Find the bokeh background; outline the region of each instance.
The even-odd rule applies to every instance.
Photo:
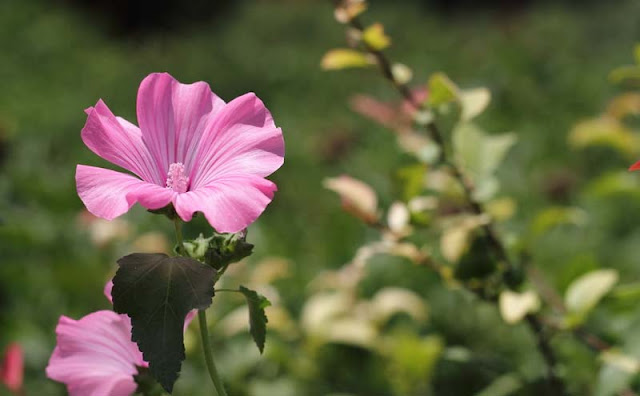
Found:
[[[259,285],[268,280],[276,308],[264,358],[259,356],[248,335],[229,318],[242,303],[233,297],[215,297],[212,328],[220,368],[233,395],[475,395],[515,368],[533,378],[542,366],[526,327],[505,325],[494,308],[447,289],[430,271],[390,257],[375,257],[357,293],[366,300],[386,286],[401,287],[423,297],[427,319],[398,317],[385,324],[379,334],[392,334],[398,347],[386,354],[371,345],[345,340],[316,340],[303,318],[308,301],[317,294],[311,283],[323,270],[336,269],[351,261],[358,248],[379,235],[343,212],[335,194],[322,187],[323,178],[347,173],[374,186],[384,207],[398,191],[394,171],[408,160],[397,148],[393,133],[352,111],[348,99],[360,92],[389,101],[397,100],[395,91],[372,70],[333,73],[320,70],[319,61],[327,50],[344,45],[344,28],[335,22],[329,1],[167,1],[115,2],[0,0],[0,347],[17,340],[25,348],[27,395],[65,395],[64,387],[45,379],[44,368],[55,343],[54,327],[61,314],[76,318],[110,306],[101,294],[104,283],[113,273],[117,257],[135,250],[172,248],[172,224],[137,207],[120,221],[108,225],[89,218],[75,192],[75,164],[108,165],[83,146],[79,133],[86,119],[83,110],[102,98],[114,113],[134,122],[137,84],[150,72],[167,71],[182,82],[205,80],[225,101],[252,90],[264,101],[284,133],[287,149],[285,166],[271,177],[280,186],[274,202],[248,232],[257,252],[231,276]],[[632,48],[640,38],[640,2],[633,0],[598,1],[373,1],[365,17],[368,22],[382,21],[393,42],[389,55],[413,68],[416,86],[441,69],[463,87],[488,86],[494,101],[478,122],[490,131],[516,131],[519,141],[500,171],[502,193],[517,200],[517,213],[504,227],[511,232],[523,231],[540,210],[549,205],[577,205],[589,215],[582,227],[559,228],[540,238],[532,250],[535,263],[560,292],[578,275],[601,266],[616,268],[625,284],[640,281],[640,195],[634,180],[625,181],[632,187],[601,195],[590,193],[589,184],[608,170],[625,170],[635,159],[610,148],[574,149],[567,142],[567,135],[579,121],[598,115],[620,88],[606,79],[612,68],[633,62]],[[553,341],[566,365],[563,374],[576,394],[590,394],[617,380],[633,385],[637,378],[605,377],[594,355],[576,342],[561,337]],[[605,303],[589,321],[604,338],[639,348],[640,319],[636,301]],[[175,390],[176,395],[208,394],[196,334],[187,333],[188,360]],[[206,228],[202,218],[185,229],[192,238]],[[512,394],[534,394],[536,387],[519,389]]]

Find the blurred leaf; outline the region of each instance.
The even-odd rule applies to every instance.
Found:
[[[400,233],[406,230],[409,225],[410,215],[409,211],[406,205],[402,202],[396,201],[390,207],[388,211],[387,218],[387,223],[391,231],[395,233]]]
[[[428,98],[428,102],[431,106],[436,107],[458,100],[459,96],[459,88],[443,73],[439,72],[433,74],[428,81],[428,90],[429,94]]]
[[[613,83],[617,83],[630,82],[640,83],[640,66],[637,66],[622,66],[615,69],[609,74],[609,78]]]
[[[611,172],[603,175],[593,181],[585,188],[585,192],[589,195],[601,198],[619,194],[640,195],[640,179],[637,174],[625,170],[621,171]]]
[[[407,65],[400,63],[394,63],[391,69],[394,80],[398,83],[403,85],[409,83],[413,76],[413,71]]]
[[[326,178],[323,183],[324,187],[337,193],[341,198],[344,209],[355,216],[368,223],[373,223],[377,221],[378,217],[377,195],[373,189],[368,185],[361,181],[346,175],[332,178]]]
[[[342,0],[339,4],[334,11],[334,15],[337,21],[341,23],[348,23],[367,9],[368,5],[365,0]]]
[[[517,208],[517,204],[515,200],[509,197],[504,197],[495,199],[489,202],[485,205],[485,209],[487,212],[495,221],[500,222],[510,219],[515,213]]]
[[[503,375],[497,378],[488,386],[481,391],[475,394],[475,396],[506,396],[514,394],[521,388],[523,384],[520,378],[515,374],[512,373]]]
[[[451,220],[445,226],[440,241],[440,246],[441,252],[444,258],[453,263],[457,262],[468,248],[472,231],[476,228],[486,224],[489,220],[487,216],[465,216]]]
[[[520,321],[528,314],[537,311],[540,307],[540,301],[537,294],[532,291],[527,291],[523,293],[518,293],[508,290],[504,290],[499,297],[499,308],[502,318],[509,324],[514,324]]]
[[[467,175],[471,177],[476,187],[475,198],[481,201],[485,201],[493,196],[498,188],[498,183],[494,176],[495,172],[501,164],[510,148],[516,143],[516,134],[510,133],[495,136],[489,135],[472,123],[461,123],[453,130],[453,145],[455,157]]]
[[[582,148],[592,146],[608,146],[618,151],[624,155],[633,156],[639,151],[636,148],[639,143],[638,139],[632,132],[616,119],[611,117],[602,117],[581,122],[574,126],[570,132],[568,137],[569,143],[573,148]]]
[[[638,64],[640,67],[640,44],[636,44],[635,48],[634,49],[634,57],[636,64]]]
[[[388,377],[395,391],[395,394],[402,395],[428,394],[430,379],[434,372],[435,367],[443,351],[444,347],[442,340],[436,336],[419,337],[418,335],[410,333],[396,333],[386,338],[384,353],[387,357],[389,373]]]
[[[635,375],[633,374],[621,369],[615,365],[611,364],[604,364],[600,370],[597,381],[596,388],[594,394],[596,396],[609,396],[620,395],[622,391],[628,388]]]
[[[395,287],[387,287],[378,291],[373,297],[370,304],[373,316],[378,323],[385,324],[394,314],[403,312],[407,314],[415,320],[419,322],[426,320],[427,316],[427,306],[422,297],[411,291],[406,289]]]
[[[265,313],[265,308],[271,305],[270,301],[265,297],[250,289],[243,286],[239,286],[239,290],[246,298],[249,310],[249,315],[250,333],[256,344],[261,354],[263,351],[266,338],[266,327],[268,320]]]
[[[489,104],[491,99],[491,94],[489,90],[485,88],[477,88],[475,89],[465,90],[460,93],[460,99],[462,103],[462,113],[461,117],[463,121],[468,121],[474,118],[483,112]]]
[[[569,312],[583,315],[595,307],[600,300],[611,290],[618,280],[618,272],[612,269],[602,269],[589,272],[579,277],[570,284],[565,294],[565,304]]]
[[[587,223],[588,217],[588,213],[579,208],[571,207],[549,207],[537,213],[531,224],[531,231],[533,238],[538,237],[546,233],[555,227],[562,225],[572,225],[581,226]]]
[[[424,181],[427,170],[426,166],[422,164],[417,164],[408,166],[400,168],[397,172],[397,176],[400,182],[400,187],[402,190],[402,196],[404,200],[408,201],[417,196],[420,195],[424,187]]]
[[[170,257],[164,254],[153,254],[133,253],[118,260],[119,268],[114,278],[112,291],[114,310],[121,314],[126,314],[131,318],[132,328],[132,340],[136,342],[146,361],[154,378],[170,393],[177,378],[185,355],[183,340],[184,321],[187,313],[193,309],[204,310],[210,305],[214,292],[214,279],[216,272],[213,268],[191,258],[181,257]]]
[[[616,119],[620,120],[627,116],[632,115],[640,115],[640,93],[626,93],[617,96],[610,102],[607,108],[607,113],[612,117]]]
[[[640,301],[640,282],[635,282],[617,286],[611,291],[610,296],[617,299],[622,300],[627,300],[630,302],[635,302]]]
[[[350,49],[334,49],[327,52],[321,60],[321,67],[325,70],[338,70],[348,68],[353,68],[369,66],[374,63],[366,54],[356,50]]]
[[[375,23],[364,30],[362,34],[362,39],[365,44],[370,48],[377,51],[387,48],[391,42],[390,38],[385,34],[383,25],[379,23]]]

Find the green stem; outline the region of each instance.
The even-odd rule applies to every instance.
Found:
[[[178,245],[178,251],[182,256],[186,255],[186,251],[184,247],[183,240],[183,238],[180,219],[176,216],[174,220],[174,224],[176,237]]]
[[[217,371],[212,355],[210,342],[209,338],[205,310],[199,310],[198,315],[200,331],[205,359],[209,374],[219,396],[227,396],[225,389]]]

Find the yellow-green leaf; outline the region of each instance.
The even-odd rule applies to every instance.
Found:
[[[457,101],[459,96],[459,88],[443,73],[439,72],[433,74],[428,81],[428,86],[429,96],[428,101],[431,106],[439,106],[450,102]]]
[[[531,232],[534,237],[537,237],[543,235],[551,229],[560,225],[573,225],[580,226],[585,224],[589,218],[587,214],[583,209],[572,207],[561,207],[549,207],[539,212],[534,219],[531,226]]]
[[[584,121],[579,123],[570,131],[568,140],[570,145],[575,148],[582,148],[590,146],[608,146],[622,153],[631,157],[637,154],[639,139],[626,127],[616,118],[603,116],[599,118]]]
[[[373,64],[370,58],[364,53],[356,50],[344,48],[346,49],[334,49],[327,52],[322,59],[321,64],[322,69],[327,70],[338,70],[348,68],[364,67]]]
[[[383,25],[379,23],[375,23],[364,30],[362,34],[362,39],[365,44],[370,48],[376,50],[381,50],[386,48],[390,45],[391,41],[389,37],[385,34]]]

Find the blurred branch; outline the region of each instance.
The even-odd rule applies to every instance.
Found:
[[[534,314],[529,314],[525,319],[537,340],[537,346],[547,366],[547,379],[550,390],[555,395],[567,395],[566,386],[556,372],[557,359],[551,345],[540,318]],[[453,175],[463,187],[466,199],[472,212],[477,215],[481,215],[485,213],[481,203],[474,199],[474,186],[463,174],[457,165],[448,159],[442,134],[434,122],[429,122],[426,126],[431,138],[441,149],[440,156],[441,161],[449,166]],[[394,86],[401,96],[417,110],[424,110],[424,104],[417,101],[413,96],[408,86],[396,80],[391,68],[391,63],[384,53],[363,42],[366,51],[375,58],[383,76]],[[496,232],[492,221],[482,226],[491,248],[499,261],[503,262],[506,268],[503,278],[509,287],[509,277],[516,268]],[[349,26],[361,33],[364,31],[364,26],[356,15],[347,22]],[[340,4],[339,0],[332,1],[336,6]],[[471,291],[478,295],[478,290]]]

